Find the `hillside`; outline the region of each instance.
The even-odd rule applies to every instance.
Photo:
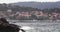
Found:
[[[60,2],[16,2],[18,3],[14,3],[11,5],[15,5],[27,7],[31,7],[40,9],[51,8],[60,8]]]

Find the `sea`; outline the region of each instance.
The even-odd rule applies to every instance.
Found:
[[[22,27],[22,29],[23,29],[27,32],[60,32],[60,20],[54,20],[56,21],[48,20],[7,20],[10,22],[8,23],[15,24]]]

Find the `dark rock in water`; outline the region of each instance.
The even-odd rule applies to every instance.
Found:
[[[19,26],[18,26],[14,24],[9,24],[9,23],[6,19],[2,18],[0,20],[0,32],[19,32],[20,29]]]
[[[10,23],[4,18],[0,18],[0,22],[1,21],[4,23]]]
[[[21,29],[19,29],[23,32],[25,32],[25,30]]]
[[[6,27],[2,27],[0,28],[0,32],[19,32],[20,29],[16,26],[14,24],[10,24],[10,25]]]
[[[12,24],[11,23],[9,27],[11,27],[17,32],[19,32],[20,29],[19,26]]]

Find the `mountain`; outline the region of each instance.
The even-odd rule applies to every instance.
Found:
[[[16,5],[20,6],[29,7],[41,9],[50,8],[60,8],[60,1],[58,2],[20,2],[10,4],[12,5]]]

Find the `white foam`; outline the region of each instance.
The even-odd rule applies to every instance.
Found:
[[[30,30],[35,28],[27,26],[26,26],[22,26],[21,29],[26,30]]]

